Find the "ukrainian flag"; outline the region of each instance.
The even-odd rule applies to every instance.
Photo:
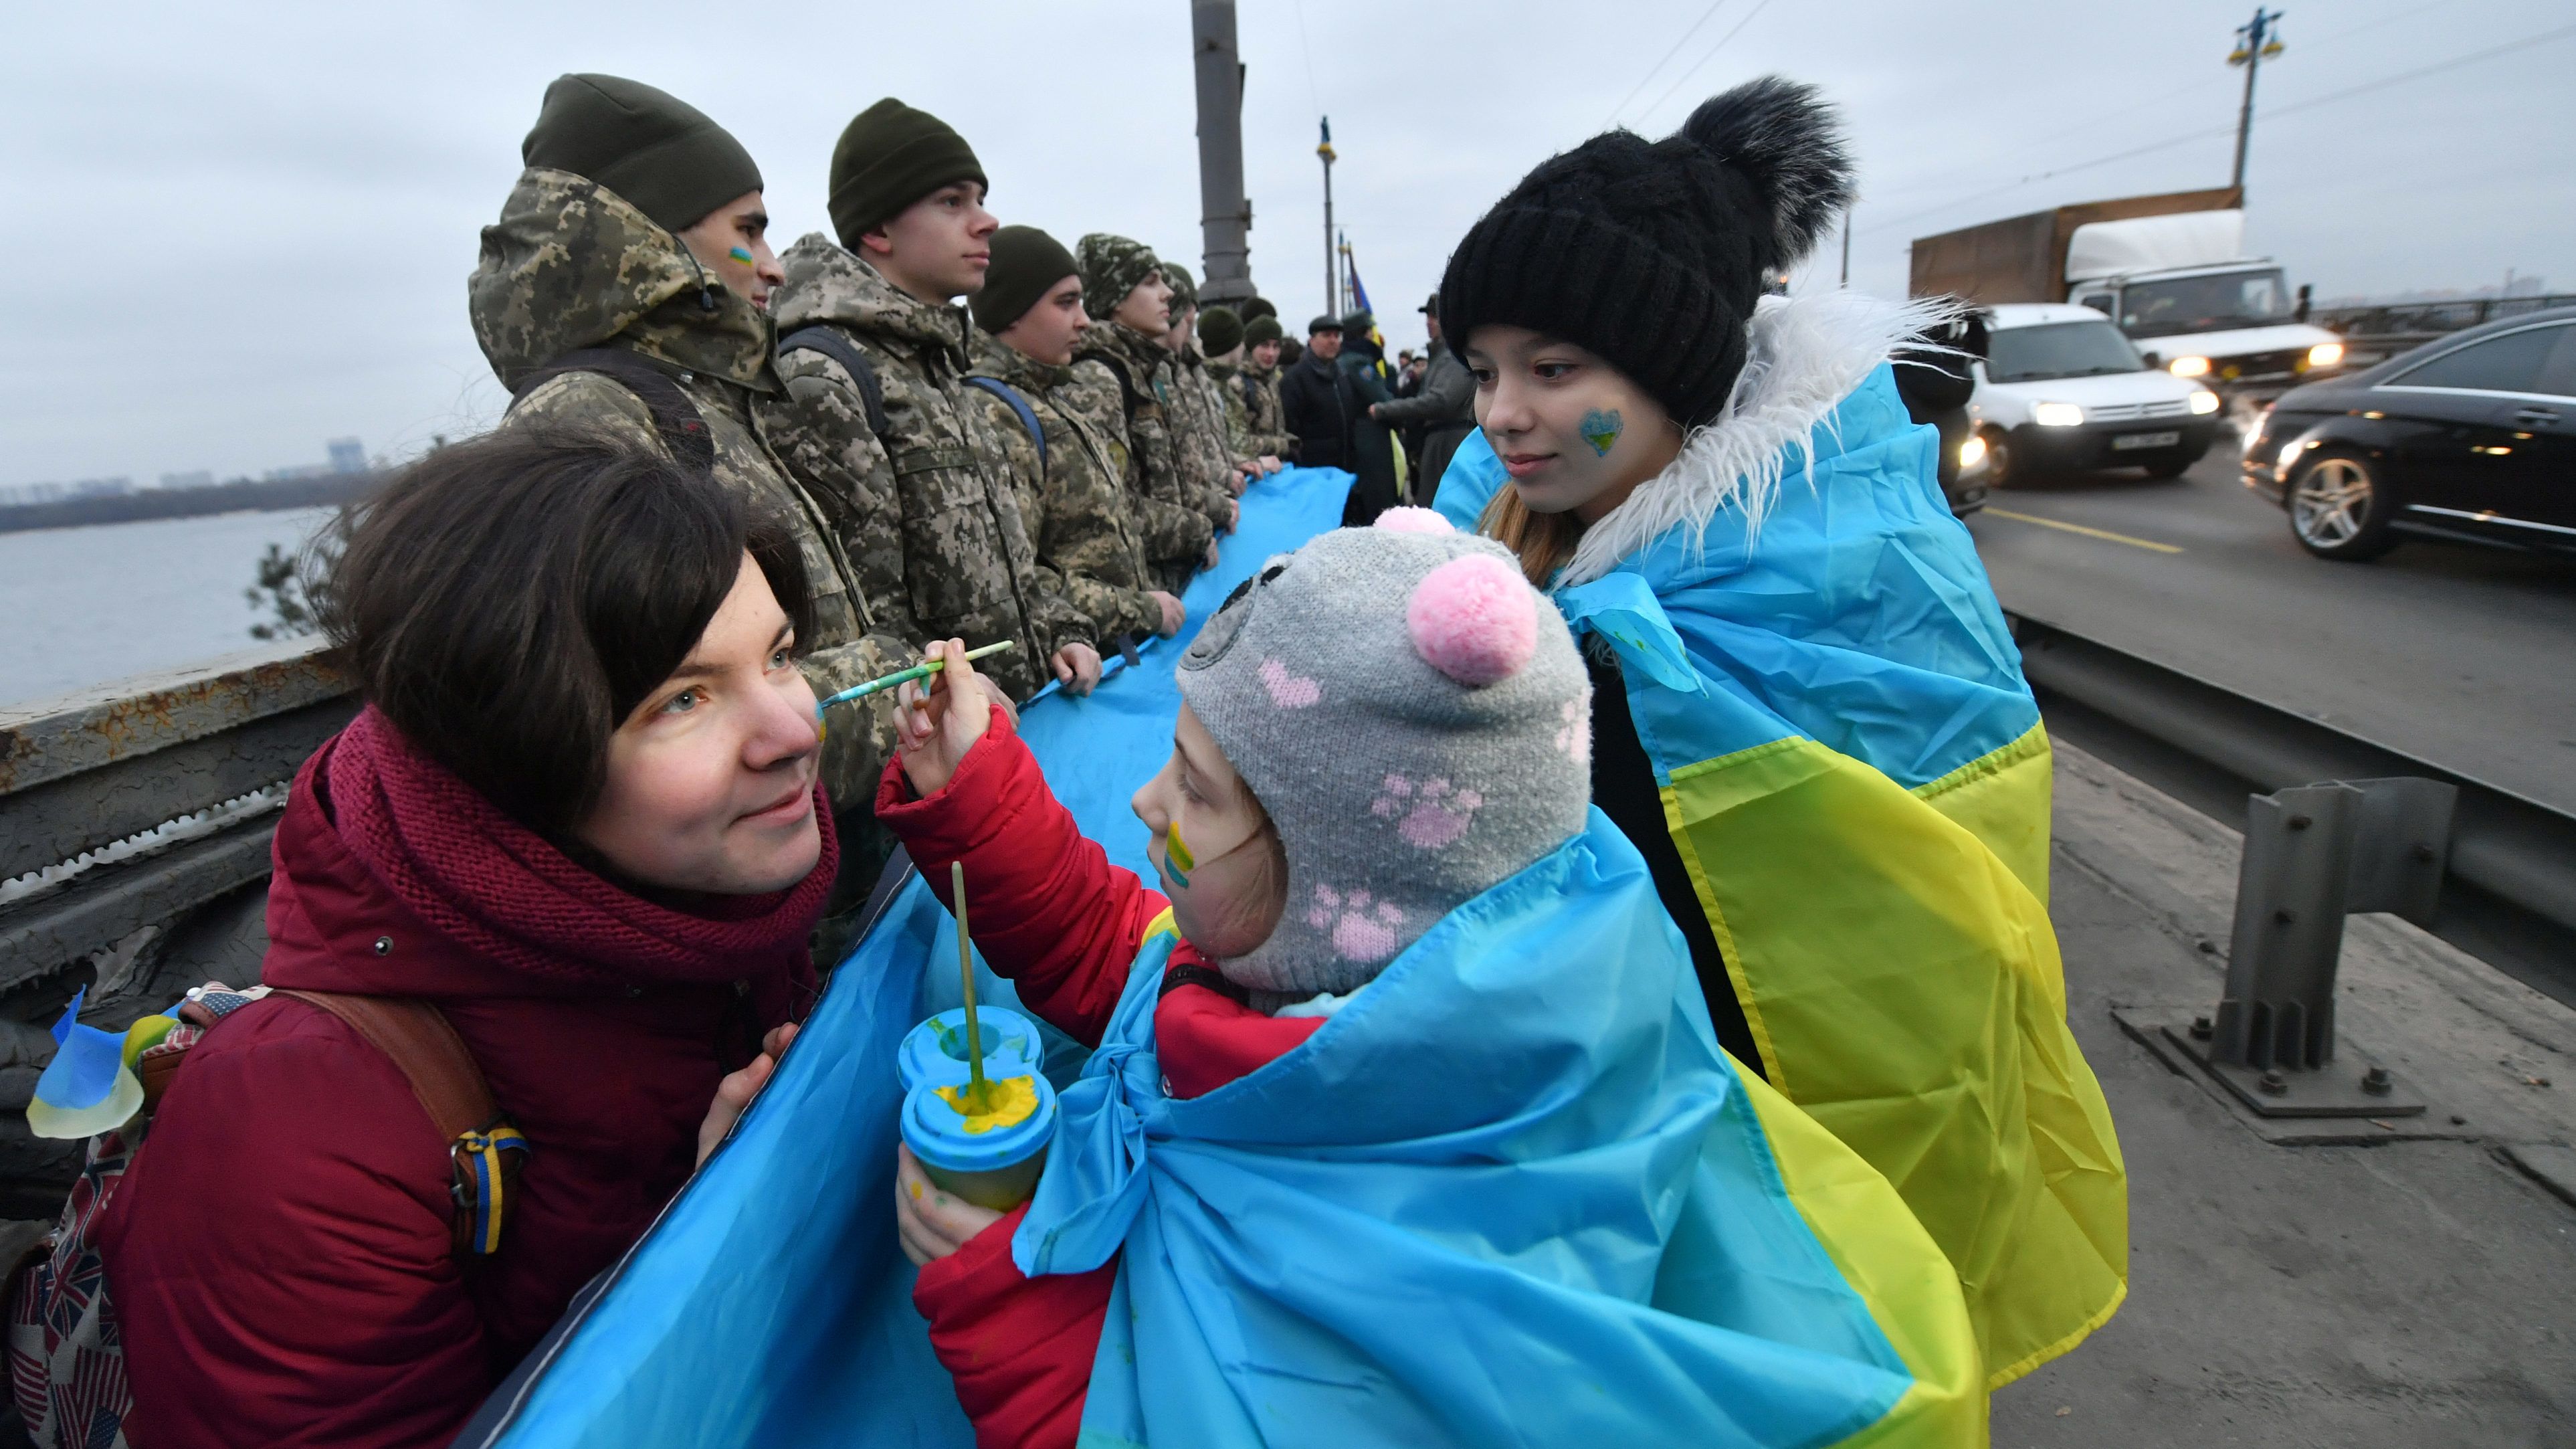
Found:
[[[1981,1343],[1987,1387],[1998,1387],[2072,1347],[2114,1312],[2127,1288],[2126,1175],[2104,1097],[2068,1029],[2061,963],[2046,907],[2052,753],[1988,580],[1934,481],[1935,433],[1911,424],[1884,363],[1789,451],[1777,502],[1750,537],[1739,509],[1721,511],[1696,542],[1676,528],[1558,599],[1577,629],[1599,633],[1618,650],[1636,728],[1654,765],[1670,832],[1696,887],[1772,1087],[1855,1150],[1893,1184],[1956,1269]],[[1473,520],[1500,480],[1479,434],[1444,479],[1440,511]]]

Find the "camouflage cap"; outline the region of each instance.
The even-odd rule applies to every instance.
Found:
[[[1198,308],[1197,288],[1191,274],[1185,266],[1175,262],[1163,262],[1160,269],[1173,291],[1172,309],[1175,313]]]
[[[1084,284],[1086,310],[1093,319],[1106,321],[1128,294],[1162,265],[1150,248],[1138,241],[1106,233],[1090,233],[1079,239],[1075,255]]]

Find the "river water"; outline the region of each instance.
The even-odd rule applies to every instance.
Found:
[[[0,534],[0,707],[256,646],[248,627],[266,618],[243,598],[270,543],[296,549],[334,513],[328,506]]]

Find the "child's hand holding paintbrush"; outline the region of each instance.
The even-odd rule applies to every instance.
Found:
[[[914,788],[926,797],[944,787],[971,748],[988,730],[994,693],[984,685],[961,638],[933,644],[926,653],[939,668],[924,678],[903,682],[898,688],[896,718],[899,751]]]

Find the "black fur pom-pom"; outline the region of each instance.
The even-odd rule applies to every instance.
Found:
[[[1821,99],[1815,86],[1774,75],[1748,82],[1703,102],[1681,128],[1679,134],[1743,174],[1767,200],[1773,215],[1780,265],[1791,265],[1805,258],[1854,197],[1854,168],[1836,109]]]

